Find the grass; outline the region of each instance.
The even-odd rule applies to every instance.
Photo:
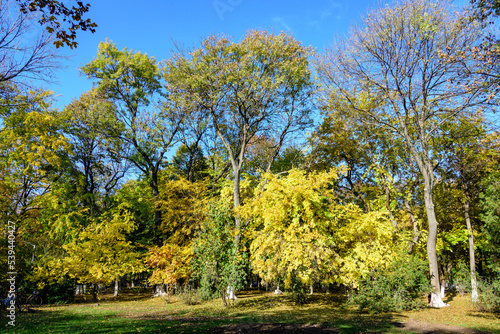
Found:
[[[454,295],[448,296],[449,307],[441,309],[425,309],[421,311],[373,315],[369,314],[361,314],[350,308],[343,307],[344,297],[340,294],[316,294],[310,298],[310,303],[303,306],[294,305],[289,296],[255,291],[247,291],[239,294],[234,306],[226,309],[220,299],[191,306],[185,304],[175,296],[168,298],[151,298],[149,293],[140,294],[124,293],[116,298],[105,295],[98,305],[81,301],[75,304],[60,306],[44,306],[34,313],[25,312],[16,315],[15,333],[205,333],[210,327],[239,323],[296,323],[325,324],[338,328],[341,333],[384,332],[399,333],[397,323],[411,320],[426,323],[449,324],[500,334],[500,317],[475,311],[468,296],[462,297]],[[13,332],[12,328],[6,326],[7,319],[3,316],[0,332],[4,333]]]

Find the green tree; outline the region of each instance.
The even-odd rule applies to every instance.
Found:
[[[160,191],[158,185],[158,174],[165,162],[165,156],[176,142],[184,114],[184,109],[170,103],[168,99],[161,100],[161,105],[155,105],[155,99],[162,95],[161,74],[155,59],[139,52],[130,51],[126,49],[119,51],[114,43],[107,41],[99,43],[97,56],[81,69],[88,77],[97,81],[97,90],[101,96],[116,104],[116,117],[117,127],[101,130],[107,135],[121,140],[132,148],[132,152],[125,157],[149,179],[153,197],[157,198]],[[161,223],[161,211],[155,208],[155,224],[158,228]],[[156,236],[156,242],[161,245],[160,236]]]

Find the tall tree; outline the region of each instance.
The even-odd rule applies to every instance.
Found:
[[[113,103],[99,96],[96,91],[92,90],[83,94],[66,106],[61,114],[61,118],[66,135],[71,141],[73,154],[71,158],[73,167],[83,179],[82,192],[84,204],[93,216],[98,215],[106,206],[105,202],[114,192],[127,171],[129,163],[122,158],[127,148],[119,138],[109,137],[104,134],[102,130],[112,128],[115,124],[116,107]]]
[[[183,118],[183,109],[165,99],[155,101],[163,95],[160,70],[154,58],[142,53],[130,51],[126,49],[118,50],[115,44],[109,41],[99,43],[97,56],[90,62],[82,67],[82,71],[90,78],[97,81],[97,91],[105,98],[116,104],[116,126],[104,130],[106,135],[118,138],[132,147],[133,153],[125,157],[149,179],[153,195],[156,199],[159,195],[158,178],[159,171],[165,162],[165,156],[176,142]],[[155,225],[159,228],[161,221],[161,213],[159,209],[155,209]],[[157,237],[157,243],[162,244],[161,238]]]
[[[423,180],[425,205],[429,230],[427,245],[431,281],[434,291],[431,305],[438,307],[445,306],[440,297],[440,285],[436,247],[438,227],[433,200],[434,174],[438,158],[431,146],[433,138],[441,133],[443,123],[451,120],[458,115],[469,112],[476,106],[485,101],[480,84],[476,82],[466,82],[467,72],[465,66],[472,65],[460,58],[453,61],[442,61],[442,53],[451,59],[465,48],[481,42],[481,32],[476,24],[449,10],[450,5],[447,1],[403,0],[390,7],[380,8],[370,13],[362,21],[362,27],[353,27],[348,38],[337,42],[326,54],[319,66],[321,77],[332,93],[337,94],[347,101],[352,112],[364,114],[367,121],[402,138],[413,162],[418,168]],[[360,102],[357,96],[368,96],[371,103]]]
[[[291,36],[284,33],[276,35],[263,31],[251,31],[238,43],[231,42],[228,38],[212,36],[203,40],[201,47],[193,51],[190,58],[179,55],[168,64],[171,73],[177,73],[170,80],[176,91],[184,94],[186,102],[196,106],[198,111],[208,116],[211,121],[214,130],[226,149],[232,167],[234,187],[233,198],[235,209],[241,204],[240,187],[241,174],[249,143],[258,135],[265,135],[273,138],[273,153],[267,168],[269,169],[284,143],[291,133],[308,125],[312,93],[314,89],[307,57],[311,54],[311,50],[303,46]],[[240,218],[236,216],[236,231],[241,231],[242,227]],[[237,233],[234,241],[237,249],[242,234]]]

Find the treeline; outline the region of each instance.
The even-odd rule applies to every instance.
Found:
[[[93,83],[93,88],[60,110],[52,107],[53,93],[37,89],[29,90],[16,78],[1,81],[0,180],[0,215],[5,225],[1,248],[3,267],[8,268],[8,221],[15,225],[15,268],[22,283],[43,288],[90,284],[96,296],[98,285],[118,284],[120,280],[144,277],[162,294],[182,285],[196,288],[202,299],[233,299],[235,292],[255,280],[292,291],[298,302],[313,286],[338,284],[361,291],[404,267],[401,275],[414,286],[394,278],[384,293],[409,304],[423,292],[432,292],[432,306],[444,306],[440,296],[445,282],[471,287],[473,301],[478,301],[483,288],[499,296],[498,286],[481,285],[484,280],[498,280],[500,235],[500,136],[494,122],[498,88],[498,47],[484,20],[491,16],[479,17],[472,11],[452,12],[445,1],[406,0],[370,12],[347,38],[336,41],[321,55],[286,33],[274,34],[261,30],[249,31],[238,43],[224,36],[209,36],[192,50],[179,49],[168,59],[160,62],[145,53],[119,48],[109,40],[100,43],[96,57],[80,69]],[[3,270],[0,279],[5,283],[9,270]]]

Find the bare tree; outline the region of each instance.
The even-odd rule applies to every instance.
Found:
[[[459,14],[450,12],[451,3],[443,0],[432,1],[422,0],[401,0],[391,7],[387,6],[370,12],[363,20],[361,27],[353,27],[348,38],[337,42],[319,63],[319,73],[329,89],[330,98],[346,100],[351,112],[363,114],[365,121],[396,134],[403,140],[411,160],[418,169],[423,181],[425,206],[429,231],[427,243],[427,252],[433,291],[431,305],[437,307],[445,306],[440,296],[440,285],[436,247],[438,224],[435,213],[433,198],[433,190],[435,183],[435,170],[439,158],[432,146],[432,139],[443,131],[443,125],[454,120],[458,115],[469,112],[486,100],[479,80],[467,81],[469,70],[473,63],[462,57],[455,57],[468,47],[478,44],[481,40],[481,31],[476,23],[465,19]]]
[[[8,0],[0,0],[0,84],[2,87],[6,84],[14,84],[20,86],[30,85],[32,80],[49,80],[52,76],[52,72],[58,64],[58,57],[55,53],[52,35],[45,31],[37,33],[33,24],[36,18],[31,14],[22,14],[20,13],[16,2]],[[3,94],[4,89],[0,88]]]

